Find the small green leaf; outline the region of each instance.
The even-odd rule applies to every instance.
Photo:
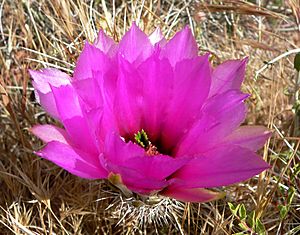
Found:
[[[241,220],[242,220],[246,219],[247,215],[246,213],[246,209],[244,205],[245,204],[241,204],[239,210],[239,215]]]
[[[297,163],[293,168],[294,172],[294,175],[297,176],[300,172],[300,164]]]
[[[231,211],[232,211],[236,208],[235,207],[232,203],[228,202],[228,205]]]
[[[292,205],[291,204],[295,195],[295,188],[294,187],[290,187],[288,190],[288,205]]]
[[[281,194],[285,195],[286,191],[285,187],[283,185],[279,185],[278,187],[281,193]]]
[[[237,216],[237,213],[239,209],[240,205],[234,206],[232,203],[228,202],[228,205],[232,213],[236,216]]]
[[[258,219],[257,218],[256,225],[256,231],[257,231],[259,235],[265,235],[266,233],[265,227],[264,226],[260,220]]]
[[[298,175],[300,174],[300,164],[298,163],[296,164],[295,165],[291,170],[292,171],[291,178],[291,179],[293,182],[298,179]]]
[[[249,214],[247,221],[251,228],[254,229],[255,227],[255,211],[251,211]]]
[[[278,207],[280,211],[280,215],[281,219],[284,219],[286,216],[288,212],[289,208],[287,206],[283,205],[279,205]]]
[[[238,223],[239,227],[246,231],[250,230],[249,229],[244,223],[239,223],[239,225]]]
[[[299,73],[300,69],[300,53],[297,53],[294,59],[294,67]]]

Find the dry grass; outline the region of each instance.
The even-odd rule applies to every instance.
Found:
[[[7,234],[232,234],[240,232],[244,234],[296,234],[300,229],[300,187],[299,128],[300,108],[298,75],[293,66],[294,53],[286,56],[271,64],[254,80],[256,72],[268,61],[287,51],[295,49],[300,44],[299,23],[299,6],[296,0],[283,1],[273,0],[260,1],[256,4],[244,1],[169,1],[151,0],[147,1],[63,0],[0,0],[0,93],[1,97],[0,144],[0,234]],[[42,143],[28,133],[28,128],[37,123],[54,123],[34,100],[32,87],[27,70],[45,67],[55,67],[71,73],[85,39],[93,41],[98,28],[102,28],[116,40],[120,39],[134,19],[145,32],[152,32],[159,25],[168,38],[185,25],[190,25],[199,43],[200,52],[211,51],[213,63],[217,64],[226,59],[235,58],[250,57],[246,80],[242,89],[253,95],[249,100],[249,114],[246,123],[267,125],[275,132],[262,153],[273,169],[249,181],[225,188],[228,197],[215,202],[199,204],[185,204],[168,199],[159,204],[126,199],[101,181],[87,181],[71,175],[50,163],[35,156],[32,151],[39,148]],[[235,206],[241,208],[235,213]],[[229,202],[233,204],[230,209]]]

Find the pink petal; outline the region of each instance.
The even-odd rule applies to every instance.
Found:
[[[136,24],[132,24],[132,25],[130,29],[124,36],[119,44],[119,48],[118,51],[122,56],[124,58],[129,62],[131,63],[136,62],[134,63],[138,64],[143,61],[152,54],[153,50],[153,47],[149,39],[146,34],[137,27]]]
[[[190,158],[183,158],[177,159],[167,156],[162,155],[150,156],[146,155],[144,149],[137,145],[131,142],[125,143],[117,134],[112,134],[107,136],[104,153],[102,157],[102,161],[103,167],[116,174],[120,174],[126,186],[129,188],[139,192],[148,193],[154,190],[158,190],[167,185],[166,178],[175,172],[190,160]]]
[[[240,88],[245,76],[245,69],[248,58],[241,60],[229,60],[216,67],[217,68],[213,71],[212,78],[212,84],[209,96],[214,96],[214,95],[223,93],[231,89],[240,89]]]
[[[44,69],[37,71],[29,70],[30,75],[33,79],[32,83],[35,89],[35,92],[37,100],[50,115],[55,118],[58,118],[58,115],[53,95],[50,86],[51,85],[55,87],[61,87],[59,86],[70,84],[70,76],[56,69],[48,68],[49,69]]]
[[[161,46],[162,46],[166,45],[167,41],[164,37],[159,27],[157,28],[156,28],[154,32],[149,36],[149,39],[152,45],[159,44]]]
[[[103,74],[110,69],[111,69],[114,64],[113,60],[110,58],[99,49],[96,47],[86,42],[77,62],[73,77],[74,77],[74,80],[79,80],[91,78],[93,77],[93,72],[97,71],[101,71]]]
[[[122,137],[128,136],[132,137],[135,133],[141,130],[142,113],[143,101],[143,95],[142,91],[143,87],[143,79],[139,75],[136,69],[129,63],[121,57],[119,57],[119,75],[117,83],[116,94],[114,101],[114,109],[113,111],[116,116],[116,120]]]
[[[76,91],[81,98],[84,102],[88,109],[93,109],[101,107],[103,104],[103,100],[102,93],[95,75],[91,78],[76,80],[73,83],[73,85],[76,90]]]
[[[124,166],[125,166],[129,168],[134,169],[141,174],[142,174],[147,178],[160,180],[164,180],[179,169],[184,165],[192,159],[190,158],[177,158],[177,159],[164,155],[159,155],[151,156],[146,155],[142,156],[131,158],[124,162]]]
[[[176,64],[174,75],[173,96],[168,105],[167,114],[164,128],[162,132],[163,138],[163,146],[170,149],[175,146],[181,137],[189,130],[191,126],[197,119],[204,102],[207,97],[209,91],[211,76],[210,72],[211,70],[208,60],[208,56],[202,56],[192,59],[184,60]]]
[[[98,67],[93,67],[89,69],[92,69],[88,73],[90,77],[83,79],[75,79],[72,83],[76,90],[78,94],[83,100],[88,107],[90,109],[102,107],[107,100],[107,98],[112,99],[115,92],[116,86],[117,77],[117,72],[116,68],[117,66],[115,61],[103,55],[99,57],[100,56],[94,58],[97,59],[99,64]],[[79,62],[78,64],[79,68],[80,66]]]
[[[117,45],[115,44],[114,40],[109,37],[105,34],[103,30],[100,30],[98,34],[98,36],[94,43],[94,45],[98,48],[104,53],[110,56],[112,56],[116,53],[117,49]]]
[[[115,164],[122,165],[124,165],[124,162],[131,158],[140,157],[144,156],[145,152],[143,148],[142,148],[136,144],[135,144],[130,141],[126,144],[121,138],[121,137],[114,133],[110,134],[108,134],[105,141],[105,146],[104,157],[109,161]]]
[[[271,134],[270,130],[262,126],[244,126],[240,127],[236,130],[230,135],[224,139],[224,143],[238,145],[242,147],[247,148],[253,151],[257,151],[259,149],[264,145],[266,141],[271,135]]]
[[[221,198],[226,195],[223,193],[219,193],[211,191],[206,189],[200,188],[186,189],[188,188],[178,188],[170,186],[169,186],[159,194],[169,197],[174,198],[174,199],[186,202],[197,202],[195,203],[204,202],[208,202],[213,200],[217,200]]]
[[[140,164],[138,159],[144,157],[145,153],[144,149],[135,144],[131,142],[125,143],[117,134],[112,134],[107,136],[105,144],[105,149],[104,154],[100,156],[100,159],[104,168],[108,169],[109,172],[116,174],[120,174],[125,185],[130,189],[140,193],[147,194],[154,190],[159,190],[167,185],[166,179],[161,180],[153,177],[149,177],[139,168]],[[148,156],[149,160],[151,158]],[[137,163],[134,162],[137,161]]]
[[[77,116],[83,116],[81,106],[79,102],[79,98],[76,91],[75,90],[71,85],[67,85],[58,87],[51,86],[53,95],[54,95],[55,100],[58,112],[61,120],[69,119],[70,118]]]
[[[177,33],[176,34],[163,48],[161,52],[161,56],[164,57],[168,58],[173,67],[176,63],[185,59],[195,58],[198,54],[198,47],[196,42],[192,34],[191,30],[187,27],[185,27],[185,28]]]
[[[99,153],[97,143],[95,138],[94,137],[93,132],[97,130],[91,130],[85,118],[77,116],[69,119],[64,120],[63,124],[66,130],[70,137],[71,141],[76,147],[85,152],[89,153],[93,157],[89,160],[92,162],[95,162],[97,158]]]
[[[143,116],[142,125],[143,128],[147,133],[152,142],[156,141],[159,137],[161,133],[164,121],[167,114],[166,110],[169,104],[169,100],[171,99],[171,95],[173,84],[174,75],[173,70],[170,64],[167,59],[159,59],[157,55],[153,55],[138,67],[138,71],[141,76],[143,80],[143,101],[142,112]]]
[[[168,185],[168,182],[165,180],[159,180],[152,178],[145,177],[144,175],[134,169],[130,168],[128,168],[125,166],[114,164],[105,159],[104,158],[103,163],[110,172],[116,174],[120,174],[123,184],[129,189],[137,193],[138,193],[146,195],[156,191],[159,191]]]
[[[204,152],[215,147],[219,143],[227,136],[240,126],[241,122],[245,119],[246,113],[246,109],[245,105],[243,101],[249,96],[236,90],[231,90],[223,94],[211,98],[207,102],[203,108],[201,114],[198,121],[194,125],[186,134],[178,145],[175,151],[175,156],[183,156],[197,154]]]
[[[70,77],[68,74],[64,73],[59,70],[52,68],[45,68],[47,69],[43,69],[36,71],[32,70],[28,70],[33,79],[34,88],[45,94],[51,92],[51,89],[49,85],[50,84],[55,87],[59,87],[63,85],[67,85],[70,84]]]
[[[31,132],[42,140],[47,143],[53,141],[57,141],[66,144],[68,143],[68,137],[66,132],[64,129],[51,125],[36,125],[30,129]]]
[[[116,122],[112,111],[110,108],[110,106],[105,103],[105,104],[102,110],[102,114],[100,118],[100,122],[98,124],[98,128],[96,125],[95,130],[97,140],[98,138],[99,148],[99,152],[103,152],[105,144],[104,143],[107,135],[108,137],[110,133],[118,133],[118,127]]]
[[[41,93],[39,90],[36,90],[34,91],[37,101],[50,116],[58,120],[59,120],[59,116],[57,110],[56,105],[52,92],[50,92],[46,94]]]
[[[224,186],[240,182],[248,179],[256,175],[269,168],[270,166],[257,155],[248,149],[233,145],[224,145],[196,157],[188,163],[175,174],[174,178],[182,180],[176,184],[189,188],[206,188]]]
[[[69,135],[71,140],[74,145],[83,151],[91,153],[91,156],[93,156],[93,159],[89,159],[93,162],[95,161],[95,155],[97,158],[97,153],[98,153],[96,140],[94,134],[95,130],[91,129],[89,123],[86,112],[83,108],[81,104],[80,99],[77,94],[75,90],[72,86],[62,86],[59,88],[52,87],[52,89],[56,103],[57,109],[59,113],[60,118],[66,130]],[[97,119],[100,120],[101,116]]]
[[[47,144],[46,147],[36,153],[38,155],[46,159],[51,161],[57,165],[63,168],[69,172],[80,177],[90,179],[97,179],[106,178],[108,175],[107,171],[101,167],[100,163],[93,165],[89,163],[85,160],[86,154],[82,153],[79,151],[74,149],[70,146],[56,141],[52,141]]]
[[[115,98],[117,88],[118,78],[118,71],[116,70],[116,66],[113,62],[111,65],[111,69],[104,74],[99,71],[94,73],[94,78],[97,80],[98,84],[103,100],[103,106],[107,105],[107,106],[111,108],[113,106],[113,102]]]

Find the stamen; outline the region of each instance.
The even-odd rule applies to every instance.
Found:
[[[142,147],[144,148],[148,148],[150,144],[150,142],[146,133],[143,129],[141,131],[137,132],[138,133],[134,135],[134,137],[137,143],[138,144]]]
[[[151,142],[146,152],[147,154],[147,155],[151,156],[158,155],[160,154],[157,149],[157,147],[153,145],[152,146]]]
[[[148,137],[145,131],[142,129],[141,131],[137,132],[134,136],[135,139],[137,144],[138,144],[146,150],[147,155],[151,156],[158,155],[159,153],[156,146],[153,145],[148,138]]]

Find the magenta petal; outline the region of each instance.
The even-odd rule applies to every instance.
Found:
[[[79,98],[74,88],[70,85],[66,85],[58,88],[56,87],[51,86],[52,90],[55,100],[58,112],[61,120],[63,120],[71,118],[75,116],[82,116],[82,110],[79,102]]]
[[[71,141],[74,145],[75,146],[85,152],[90,153],[93,158],[89,160],[92,162],[95,162],[98,156],[99,151],[98,150],[96,144],[96,140],[93,135],[92,132],[97,131],[95,130],[90,130],[89,126],[86,120],[82,117],[77,116],[69,119],[64,120],[63,124],[66,129],[66,130],[70,137]]]
[[[162,133],[165,148],[171,148],[176,145],[180,138],[187,132],[198,117],[202,106],[206,99],[209,91],[211,79],[211,70],[207,55],[191,59],[182,61],[176,64],[174,74],[173,96],[169,103],[165,120],[165,125]]]
[[[61,87],[59,86],[70,84],[70,79],[69,75],[60,71],[56,69],[50,68],[46,68],[48,69],[42,69],[37,71],[31,70],[29,70],[31,76],[32,76],[35,89],[36,89],[45,94],[51,92],[51,88],[50,88],[49,84],[56,87]]]
[[[88,107],[90,109],[102,107],[106,101],[108,94],[110,99],[112,98],[112,94],[115,90],[115,86],[117,78],[117,74],[116,65],[115,61],[102,54],[101,56],[97,56],[94,58],[98,60],[99,65],[89,68],[85,68],[87,71],[86,76],[92,76],[82,79],[83,75],[82,74],[80,79],[75,79],[72,83],[76,90],[78,94],[83,100]],[[78,69],[82,65],[78,61]]]
[[[74,81],[73,84],[78,94],[82,99],[88,108],[89,109],[93,109],[101,107],[103,104],[103,99],[101,90],[95,76],[91,78],[83,79]]]
[[[167,156],[162,155],[150,156],[146,155],[144,149],[137,145],[130,142],[126,143],[122,140],[118,136],[113,134],[108,137],[105,145],[106,149],[104,153],[104,157],[110,162],[116,165],[122,166],[133,170],[137,172],[145,177],[150,179],[163,180],[181,167],[188,162],[191,158],[183,158],[177,159]]]
[[[240,127],[227,137],[224,139],[224,143],[231,144],[235,144],[245,148],[247,148],[253,151],[257,151],[259,149],[264,145],[266,141],[271,135],[271,134],[270,130],[262,126],[244,126]]]
[[[158,139],[162,130],[163,124],[167,114],[167,109],[171,98],[173,83],[174,75],[173,70],[170,64],[167,59],[159,59],[157,55],[153,55],[139,66],[138,69],[139,74],[143,77],[143,104],[142,108],[143,112],[143,117],[142,124],[143,128],[154,143]]]
[[[110,109],[110,107],[107,107],[107,103],[103,108],[102,110],[102,114],[100,118],[100,123],[99,121],[98,126],[95,126],[96,134],[97,140],[98,138],[99,148],[100,148],[99,151],[102,152],[104,151],[105,142],[107,135],[108,137],[110,133],[116,133],[118,132],[118,128],[116,123],[114,119],[114,115]]]
[[[66,132],[64,129],[51,125],[36,125],[30,129],[31,132],[42,140],[47,143],[53,141],[57,141],[66,144],[68,143],[68,137]]]
[[[37,100],[37,101],[50,116],[58,120],[59,120],[59,117],[58,112],[56,106],[55,100],[53,96],[52,92],[50,92],[46,94],[41,93],[39,90],[35,90],[35,92],[34,93]]]
[[[178,145],[175,152],[176,156],[183,156],[196,154],[204,152],[214,147],[218,144],[222,142],[224,138],[234,131],[241,123],[245,119],[246,113],[246,108],[243,101],[249,96],[246,94],[244,94],[237,90],[231,90],[223,94],[213,97],[207,101],[205,105],[202,110],[202,114],[199,119],[190,130],[186,134]]]
[[[131,142],[125,143],[121,138],[121,137],[116,134],[112,133],[113,134],[108,134],[105,141],[105,148],[104,157],[109,161],[115,164],[124,165],[124,162],[129,159],[132,158],[144,156],[145,153],[143,148]]]
[[[168,185],[168,182],[165,180],[159,180],[152,178],[145,177],[144,175],[134,169],[124,166],[116,164],[114,164],[110,162],[105,159],[103,159],[103,163],[101,164],[105,165],[106,170],[107,169],[112,173],[120,175],[122,179],[122,183],[129,189],[135,192],[142,194],[149,194],[154,191],[159,191]]]
[[[106,178],[108,174],[106,170],[101,167],[100,163],[93,165],[89,163],[85,160],[86,155],[74,149],[70,146],[57,141],[53,141],[48,143],[44,148],[36,153],[41,157],[51,161],[57,165],[63,168],[69,172],[80,177],[90,179],[97,179]]]
[[[117,134],[112,134],[107,137],[105,145],[105,150],[102,159],[102,165],[111,172],[121,175],[122,179],[127,187],[136,191],[145,193],[155,190],[160,190],[168,184],[166,178],[175,172],[190,160],[190,158],[181,158],[177,159],[167,156],[162,155],[150,156],[146,155],[144,149],[137,145],[131,142],[125,143]]]
[[[98,34],[98,36],[94,43],[94,45],[104,53],[110,56],[112,56],[116,53],[117,49],[117,45],[115,44],[114,40],[106,35],[103,30],[100,30]]]
[[[114,111],[120,132],[123,137],[129,136],[133,136],[137,131],[140,131],[141,127],[142,116],[143,98],[143,93],[142,95],[143,87],[143,80],[138,73],[138,71],[129,63],[121,57],[119,57],[119,75],[117,83],[116,93],[114,101]]]
[[[30,74],[33,79],[32,83],[35,89],[35,93],[37,101],[38,101],[49,114],[55,118],[58,118],[58,115],[57,110],[52,92],[50,86],[51,85],[55,87],[61,87],[59,86],[70,84],[70,76],[56,69],[48,68],[49,69],[44,69],[37,71],[29,70]]]
[[[217,94],[220,94],[227,91],[227,90],[234,89],[240,89],[240,88],[245,76],[245,69],[246,65],[248,58],[241,60],[229,60],[223,63],[215,68],[212,74],[212,84],[209,96],[213,96]]]
[[[200,188],[196,188],[190,189],[178,187],[178,188],[170,186],[169,186],[161,193],[159,194],[166,196],[182,201],[187,202],[198,202],[196,203],[203,202],[208,202],[214,200],[221,199],[224,195],[224,193],[219,193],[204,189]]]
[[[105,150],[103,155],[101,155],[100,159],[104,168],[111,172],[115,174],[120,174],[122,179],[124,183],[128,188],[144,194],[148,193],[154,190],[159,190],[163,187],[167,185],[166,180],[152,177],[148,177],[139,167],[141,165],[139,158],[143,158],[145,154],[144,149],[135,144],[131,142],[125,143],[117,134],[112,134],[107,136],[105,143]],[[150,156],[147,157],[150,159]]]
[[[185,28],[177,33],[176,34],[163,48],[161,52],[161,56],[164,57],[168,58],[173,67],[176,63],[185,59],[193,58],[197,56],[198,54],[198,47],[196,42],[192,34],[191,30],[187,27],[185,27]]]
[[[246,180],[263,171],[271,167],[257,155],[248,149],[233,145],[223,145],[202,155],[196,157],[179,170],[174,177],[182,181],[178,184],[188,188],[209,188],[229,185]]]
[[[184,165],[188,162],[189,162],[191,158],[177,158],[177,159],[164,155],[159,155],[151,156],[145,155],[147,156],[141,156],[128,159],[124,164],[126,167],[134,169],[145,176],[147,178],[155,179],[159,180],[163,180],[175,172]]]
[[[94,134],[95,130],[90,129],[89,120],[86,116],[87,115],[80,102],[80,99],[77,94],[75,90],[72,86],[62,86],[59,88],[51,87],[55,98],[57,109],[59,113],[60,118],[73,144],[84,151],[91,153],[94,157],[98,152],[96,142]],[[95,156],[94,159],[90,159],[93,163],[95,160]],[[99,121],[101,117],[100,115]]]
[[[90,78],[94,77],[93,76],[93,72],[100,71],[104,74],[105,73],[114,66],[114,64],[111,58],[110,58],[99,49],[96,47],[86,42],[77,62],[73,77],[74,77],[74,80],[80,80]]]
[[[150,56],[153,51],[153,47],[149,39],[146,34],[137,27],[136,24],[132,24],[132,25],[129,31],[125,34],[120,43],[118,51],[124,59],[125,58],[128,62],[132,63],[134,62],[138,64],[143,61],[148,57]]]

